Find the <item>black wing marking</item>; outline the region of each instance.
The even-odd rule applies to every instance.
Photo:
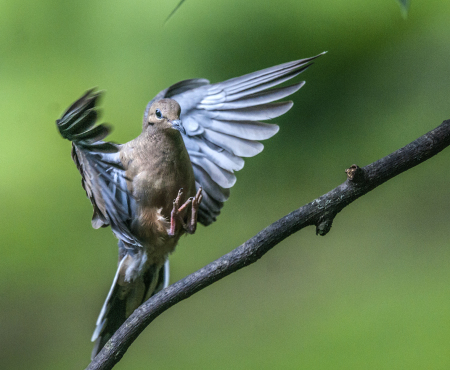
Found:
[[[114,143],[101,141],[111,132],[111,127],[104,123],[95,125],[99,114],[95,104],[101,96],[101,92],[95,92],[91,89],[69,107],[60,119],[56,121],[59,131],[64,138],[72,141],[72,157],[82,177],[82,185],[93,207],[92,227],[97,228],[110,225],[115,235],[127,245],[131,247],[140,245],[139,241],[132,235],[129,226],[135,211],[135,203],[128,191],[125,175],[125,169],[120,160],[120,145]]]

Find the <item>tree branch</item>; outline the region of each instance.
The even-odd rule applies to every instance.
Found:
[[[128,348],[144,329],[157,317],[172,306],[222,278],[238,270],[255,262],[272,248],[290,235],[309,225],[316,225],[316,234],[325,235],[330,229],[335,216],[346,206],[360,197],[397,175],[427,160],[438,153],[450,144],[450,120],[446,120],[441,125],[402,148],[375,162],[362,168],[355,165],[346,170],[347,178],[345,182],[329,192],[278,220],[232,251],[160,292],[141,305],[126,321],[113,336],[87,368],[87,370],[100,370],[111,369],[122,357]]]

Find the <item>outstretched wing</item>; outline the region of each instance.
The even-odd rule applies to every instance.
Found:
[[[301,88],[305,82],[299,82],[290,86],[271,88],[295,77],[311,65],[312,60],[323,54],[283,64],[211,85],[206,79],[196,79],[182,81],[160,92],[148,105],[144,117],[147,121],[148,109],[154,101],[164,98],[172,98],[181,105],[181,119],[186,132],[183,138],[193,166],[197,187],[203,187],[203,198],[198,215],[200,223],[207,225],[215,221],[225,200],[229,198],[229,190],[237,180],[233,172],[243,168],[244,162],[243,157],[251,157],[263,151],[263,145],[258,141],[267,139],[278,133],[278,125],[260,122],[277,117],[287,112],[293,105],[292,101],[274,102],[292,94]]]
[[[133,198],[128,194],[124,169],[119,156],[120,145],[102,141],[110,133],[111,129],[107,124],[96,125],[98,114],[96,103],[102,93],[89,90],[79,99],[71,105],[56,123],[61,135],[72,142],[72,157],[82,177],[82,185],[93,206],[92,227],[97,228],[110,225],[115,235],[128,246],[139,246],[140,242],[130,233],[129,224],[133,216],[135,206]]]

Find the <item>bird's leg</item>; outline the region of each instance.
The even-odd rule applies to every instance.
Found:
[[[187,233],[192,234],[196,231],[197,221],[197,215],[199,206],[203,197],[202,194],[202,188],[199,189],[195,197],[189,198],[183,205],[179,206],[180,201],[183,189],[180,189],[176,198],[173,203],[173,208],[171,214],[171,221],[170,228],[168,232],[169,237],[175,235],[176,224],[177,220],[180,222],[183,228]],[[184,220],[179,213],[186,209],[191,203],[191,216],[187,223]]]
[[[184,189],[180,189],[176,198],[173,203],[173,208],[171,212],[170,227],[168,234],[170,236],[174,236],[175,234],[176,225],[177,219],[181,222],[183,229],[186,229],[186,225],[180,214],[188,205],[192,203],[193,198],[189,198],[183,205],[179,206],[180,200]]]
[[[198,209],[203,197],[202,192],[202,188],[200,187],[195,197],[192,198],[191,214],[191,218],[188,222],[185,228],[186,231],[190,234],[191,234],[195,233],[197,225],[197,217]]]

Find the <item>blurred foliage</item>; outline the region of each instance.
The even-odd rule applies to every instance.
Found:
[[[54,122],[65,108],[87,89],[96,86],[107,91],[102,104],[105,120],[115,126],[111,139],[122,143],[135,137],[140,131],[144,106],[157,92],[184,78],[205,77],[215,82],[291,60],[330,51],[300,76],[308,83],[293,96],[294,108],[277,121],[282,128],[259,156],[248,160],[217,223],[207,228],[200,227],[196,235],[184,238],[171,258],[172,283],[234,248],[279,217],[327,192],[345,180],[344,169],[355,163],[362,167],[408,143],[450,117],[449,99],[450,53],[450,2],[442,0],[417,2],[406,23],[400,18],[394,1],[361,3],[357,1],[287,1],[275,2],[220,0],[212,2],[186,1],[166,26],[163,22],[179,1],[36,1],[0,2],[0,102],[2,143],[0,147],[3,180],[0,184],[1,203],[0,316],[0,363],[2,369],[81,369],[89,363],[91,333],[115,271],[117,244],[109,229],[93,230],[90,225],[91,207],[80,185],[80,177],[70,158],[70,143],[59,138]],[[317,238],[312,227],[289,238],[254,265],[224,279],[165,312],[135,342],[116,369],[449,369],[448,340],[450,335],[449,204],[449,150],[376,189],[339,213],[329,235]]]
[[[400,6],[402,15],[405,19],[407,17],[410,5],[410,0],[397,0]]]

